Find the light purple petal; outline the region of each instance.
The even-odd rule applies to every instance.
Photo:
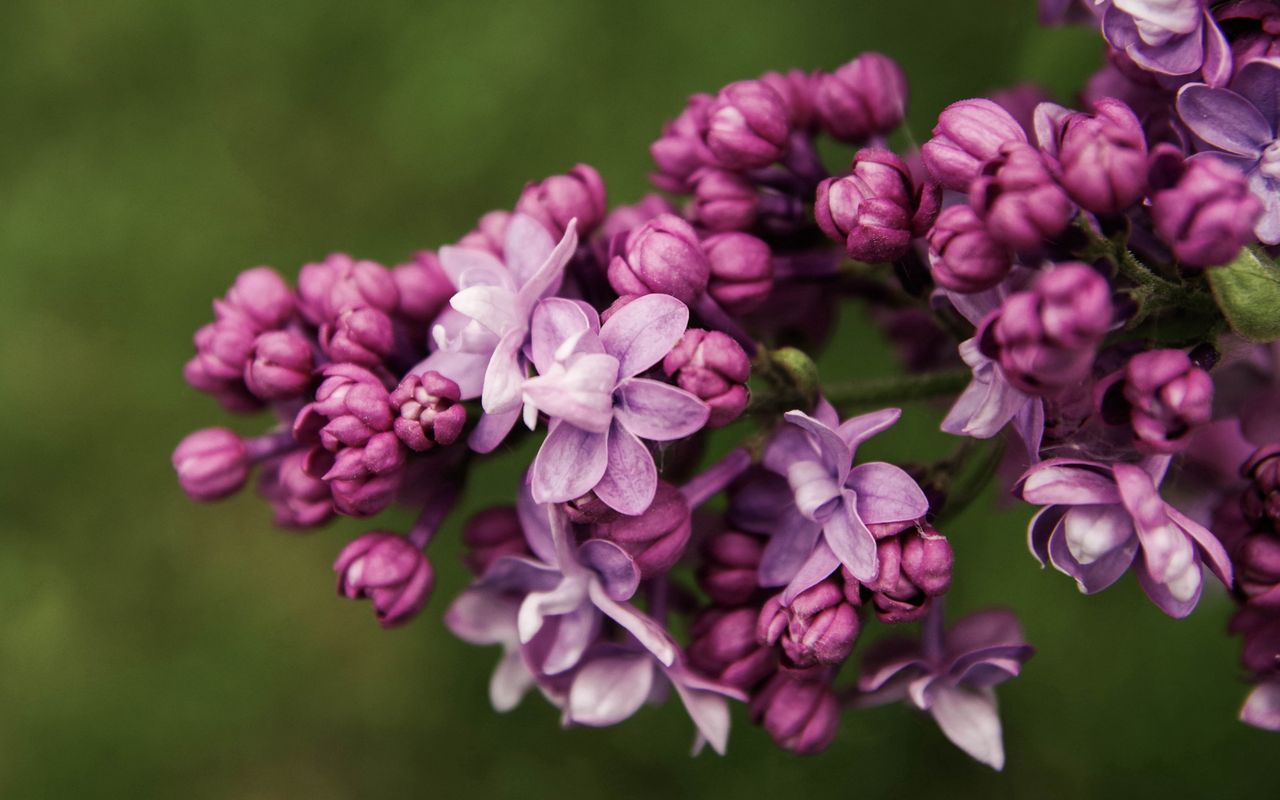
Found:
[[[1201,14],[1198,2],[1183,0],[1122,0],[1114,0],[1113,4],[1116,9],[1141,21],[1151,28],[1170,33],[1185,34],[1195,31],[1200,21]]]
[[[521,643],[528,643],[541,629],[547,617],[567,614],[582,607],[586,599],[586,581],[567,578],[550,590],[531,592],[522,601],[517,618],[517,628]]]
[[[1195,135],[1215,148],[1239,155],[1258,157],[1274,137],[1270,125],[1254,105],[1240,95],[1227,89],[1216,89],[1203,84],[1188,84],[1178,91],[1176,105],[1179,116]]]
[[[1194,563],[1185,572],[1178,574],[1177,591],[1171,590],[1169,580],[1157,580],[1152,574],[1145,561],[1139,560],[1134,563],[1134,572],[1142,589],[1157,607],[1170,617],[1177,619],[1185,618],[1193,611],[1198,602],[1203,586],[1199,563]]]
[[[1233,582],[1233,570],[1231,561],[1225,549],[1217,537],[1207,529],[1175,508],[1166,504],[1166,512],[1172,521],[1193,539],[1198,546],[1209,567],[1225,586],[1231,587]]]
[[[790,582],[812,554],[821,532],[821,526],[802,517],[793,509],[788,518],[790,524],[779,524],[766,544],[758,569],[758,581],[762,587],[783,586]]]
[[[843,493],[843,502],[825,523],[823,529],[824,540],[843,565],[860,581],[868,584],[875,579],[878,570],[876,541],[859,514],[858,507],[860,500],[854,491],[847,489]]]
[[[1258,685],[1250,693],[1241,709],[1239,717],[1242,722],[1266,730],[1280,732],[1280,681],[1270,681]]]
[[[575,675],[569,692],[567,718],[574,723],[599,727],[612,725],[627,719],[642,707],[651,690],[655,671],[652,661],[646,654],[638,653],[595,658],[589,661]]]
[[[624,515],[638,515],[647,510],[655,495],[657,484],[657,469],[651,453],[639,439],[627,430],[615,419],[607,434],[595,434],[602,437],[607,435],[607,467],[600,478],[593,486],[597,495],[605,504]]]
[[[609,463],[609,448],[607,434],[585,431],[565,423],[557,423],[552,426],[534,461],[532,477],[532,496],[539,503],[567,502],[582,497],[599,483]]]
[[[512,273],[517,286],[523,286],[537,271],[544,263],[555,247],[555,242],[544,226],[535,219],[525,214],[514,214],[510,219],[506,228],[504,244],[504,259],[508,270]]]
[[[866,525],[894,522],[902,522],[922,518],[929,510],[928,500],[914,479],[899,467],[883,462],[868,462],[852,469],[845,484],[857,494],[857,513]]]
[[[1058,504],[1069,505],[1117,503],[1121,500],[1115,482],[1110,478],[1081,465],[1093,463],[1061,459],[1050,459],[1035,465],[1019,479],[1016,490],[1025,502],[1040,505]]]
[[[498,414],[519,410],[521,402],[521,387],[526,377],[526,370],[520,363],[520,353],[525,336],[523,328],[511,329],[504,334],[493,353],[485,374],[482,396],[482,407],[487,413]]]
[[[534,308],[530,323],[530,359],[539,374],[544,375],[550,371],[555,360],[556,351],[567,341],[591,329],[590,320],[580,304],[572,300],[552,297],[542,300]],[[584,336],[579,341],[586,339],[598,345],[596,337]],[[601,347],[595,352],[603,352]]]
[[[1273,132],[1280,127],[1280,64],[1267,60],[1254,60],[1242,66],[1236,74],[1231,83],[1231,89],[1246,99],[1257,109]]]
[[[1126,510],[1118,504],[1087,504],[1072,507],[1064,516],[1062,522],[1062,534],[1064,542],[1074,560],[1080,565],[1089,565],[1109,555],[1118,548],[1122,547],[1134,537],[1134,527],[1132,519]]]
[[[793,493],[795,505],[801,515],[810,520],[820,523],[824,522],[835,510],[841,495],[841,486],[833,478],[826,466],[815,461],[798,461],[790,465],[787,471],[787,479]]]
[[[585,603],[563,614],[554,616],[549,622],[555,626],[555,636],[542,662],[541,671],[547,675],[557,675],[572,669],[579,664],[588,647],[598,638],[601,620],[601,614],[592,604]]]
[[[696,396],[682,389],[654,380],[639,378],[627,378],[620,382],[614,395],[616,419],[629,431],[642,439],[666,442],[691,436],[704,426],[709,415],[709,407]]]
[[[493,451],[506,437],[514,426],[520,415],[522,409],[518,406],[505,412],[493,414],[489,413],[483,414],[468,439],[468,445],[471,450],[478,453],[488,453]]]
[[[515,287],[507,270],[498,259],[486,251],[452,246],[446,246],[439,249],[438,256],[442,269],[455,287],[460,291],[475,286],[503,286],[514,291]]]
[[[504,653],[492,675],[489,686],[490,701],[495,710],[502,713],[512,710],[516,707],[535,682],[534,677],[526,665],[521,653],[517,648]]]
[[[851,451],[855,451],[862,443],[893,426],[901,416],[901,409],[895,408],[887,408],[850,418],[838,426],[837,431],[840,438]]]
[[[1208,9],[1204,9],[1204,37],[1203,44],[1204,52],[1201,70],[1205,81],[1211,86],[1220,86],[1225,84],[1232,78],[1233,54],[1225,35]],[[1274,128],[1276,123],[1273,117],[1269,117]]]
[[[616,312],[601,327],[600,338],[606,352],[618,358],[620,362],[620,377],[630,377],[638,374],[662,360],[681,338],[688,325],[689,309],[676,298],[662,294],[651,294],[637,298]]]
[[[700,738],[706,741],[718,755],[724,755],[726,751],[730,727],[730,714],[728,704],[723,696],[708,691],[695,689],[673,679],[673,684],[687,712],[697,728]],[[699,747],[695,743],[695,755]]]
[[[578,241],[575,222],[571,221],[563,237],[536,272],[520,285],[517,297],[517,304],[527,315],[537,301],[543,297],[555,293],[558,289],[562,280],[565,267],[576,250]]]
[[[945,634],[944,648],[952,659],[988,648],[1021,645],[1026,643],[1019,619],[1011,610],[1000,608],[993,608],[969,614],[952,624]]]
[[[806,431],[811,435],[820,452],[823,463],[837,483],[842,483],[847,475],[853,458],[852,450],[835,430],[803,412],[792,410],[784,414],[785,421]]]
[[[1059,506],[1047,506],[1039,510],[1028,524],[1028,547],[1030,551],[1040,564],[1042,568],[1049,563],[1049,543],[1051,534],[1057,526],[1065,512],[1067,508]]]
[[[558,419],[586,431],[602,434],[608,430],[614,418],[613,396],[618,370],[618,362],[614,357],[599,353],[582,355],[574,358],[567,369],[558,369],[524,381],[524,396],[539,409],[553,419]]]
[[[578,561],[592,571],[601,582],[604,589],[611,598],[620,601],[629,600],[635,593],[640,583],[640,573],[630,555],[618,545],[610,541],[602,539],[589,539],[578,548]]]
[[[1033,125],[1037,143],[1043,152],[1055,159],[1058,155],[1058,133],[1064,120],[1075,112],[1055,103],[1049,102],[1041,102],[1035,108],[1033,114]]]
[[[1254,228],[1254,232],[1260,241],[1267,244],[1280,244],[1280,182],[1257,171],[1248,175],[1248,182],[1251,192],[1263,202],[1263,212]]]
[[[531,483],[527,480],[521,481],[517,497],[516,509],[526,543],[537,557],[547,564],[556,566],[561,562],[557,552],[549,516],[549,508],[533,500]]]
[[[1004,762],[1001,727],[994,692],[990,689],[973,689],[940,686],[935,690],[929,710],[942,731],[954,744],[976,760],[998,770],[1002,769]]]
[[[1044,401],[1039,398],[1027,398],[1026,402],[1019,408],[1012,421],[1014,429],[1025,445],[1029,462],[1033,463],[1038,460],[1045,427]]]
[[[450,304],[453,309],[472,319],[489,331],[500,336],[515,328],[524,329],[525,321],[517,307],[515,295],[506,288],[494,286],[474,286],[457,292],[450,300]]]
[[[825,579],[840,567],[840,562],[823,537],[815,546],[812,552],[784,590],[782,598],[783,605],[790,605],[797,595]]]
[[[906,681],[929,669],[929,665],[925,659],[917,640],[904,638],[886,638],[876,642],[863,660],[857,679],[857,687],[860,692],[875,695],[867,700],[866,705],[877,705],[901,699],[906,696]]]
[[[1115,464],[1113,469],[1123,504],[1132,517],[1141,545],[1147,571],[1154,580],[1161,583],[1178,580],[1194,561],[1194,551],[1188,536],[1172,522],[1166,511],[1166,507],[1149,475],[1138,467],[1127,464]]]
[[[444,617],[444,624],[455,636],[471,644],[482,645],[502,644],[511,646],[519,642],[516,627],[516,615],[519,603],[509,595],[496,591],[472,588],[464,591],[452,602]]]
[[[427,371],[436,371],[458,384],[462,400],[469,400],[479,397],[482,391],[485,372],[490,359],[488,353],[474,353],[462,351],[453,351],[441,349],[431,353],[428,357],[413,368],[412,373],[420,375]]]
[[[1074,579],[1082,593],[1090,594],[1098,592],[1110,586],[1122,576],[1134,562],[1138,549],[1138,541],[1136,536],[1107,554],[1087,565],[1079,564],[1066,545],[1063,522],[1059,521],[1048,541],[1049,559],[1058,570]],[[1069,508],[1068,514],[1076,508]]]
[[[675,660],[677,648],[669,633],[654,620],[628,604],[618,602],[609,597],[598,581],[592,581],[588,586],[589,595],[592,601],[603,613],[630,633],[656,658],[665,666],[670,666]]]
[[[798,461],[814,461],[821,458],[812,439],[806,432],[796,426],[784,425],[778,427],[769,438],[763,454],[761,463],[767,469],[782,476],[786,475],[789,467]]]

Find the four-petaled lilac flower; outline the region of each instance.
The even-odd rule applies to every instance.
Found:
[[[1251,190],[1264,204],[1264,212],[1253,228],[1255,235],[1266,244],[1280,243],[1280,102],[1280,62],[1257,60],[1244,65],[1225,89],[1202,84],[1188,84],[1179,91],[1176,105],[1179,116],[1196,137],[1212,149],[1204,151],[1208,156],[1223,161],[1245,173]]]
[[[764,526],[771,535],[759,568],[760,583],[765,586],[786,585],[781,602],[788,606],[798,594],[826,578],[843,564],[858,580],[871,581],[877,576],[876,533],[893,534],[927,514],[929,502],[915,481],[902,469],[881,461],[852,466],[857,446],[895,423],[901,414],[900,409],[887,409],[851,418],[840,424],[834,408],[823,402],[812,416],[799,411],[786,412],[786,424],[776,432],[766,449],[763,461],[765,468],[786,478],[790,497],[765,491],[753,503],[774,503],[775,521]]]
[[[635,376],[659,363],[684,335],[689,313],[685,305],[669,295],[653,294],[640,297],[613,313],[601,327],[594,309],[574,301],[553,297],[540,302],[533,314],[531,359],[539,375],[524,382],[527,422],[532,423],[533,408],[551,417],[549,431],[533,464],[532,495],[539,503],[569,502],[594,491],[601,501],[623,514],[636,515],[646,511],[658,487],[654,458],[642,440],[665,442],[688,437],[706,425],[710,409],[693,394],[665,383]]]
[[[1203,0],[1110,0],[1101,18],[1103,35],[1112,46],[1123,52],[1140,68],[1160,75],[1183,76],[1201,71],[1207,83],[1220,86],[1230,76],[1232,64],[1231,51],[1224,36]],[[1101,5],[1107,0],[1095,0],[1095,5]]]
[[[420,374],[433,369],[457,383],[463,400],[480,397],[485,412],[469,442],[478,452],[489,452],[501,442],[519,417],[521,405],[521,385],[527,373],[523,352],[529,332],[530,318],[537,301],[558,291],[565,266],[577,248],[576,224],[571,220],[557,245],[544,226],[525,214],[514,214],[506,228],[503,261],[482,250],[460,247],[444,247],[439,250],[440,265],[458,290],[432,332],[438,349],[412,372]]]
[[[1168,467],[1170,456],[1155,456],[1136,464],[1118,463],[1109,465],[1081,459],[1057,458],[1040,462],[1023,475],[1015,489],[1026,502],[1046,506],[1033,518],[1028,529],[1029,548],[1042,565],[1048,563],[1075,579],[1082,593],[1100,592],[1118,579],[1132,566],[1144,593],[1166,614],[1181,619],[1193,610],[1202,591],[1202,561],[1226,586],[1232,585],[1232,566],[1224,547],[1211,532],[1164,501],[1157,489]]]
[[[979,612],[960,620],[944,633],[942,629],[942,606],[937,604],[924,623],[921,642],[895,638],[881,641],[865,658],[857,686],[861,694],[857,703],[862,706],[874,706],[905,699],[931,714],[946,737],[973,758],[996,769],[1002,769],[1005,757],[994,686],[1020,674],[1021,666],[1035,651],[1025,642],[1019,622],[1011,611],[996,609]]]

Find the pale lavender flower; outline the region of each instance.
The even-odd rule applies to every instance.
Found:
[[[1179,91],[1176,106],[1180,118],[1202,142],[1212,149],[1205,152],[1246,174],[1251,192],[1264,203],[1264,212],[1254,226],[1254,235],[1267,244],[1280,243],[1280,88],[1280,61],[1256,60],[1244,65],[1225,89],[1203,84],[1188,84]]]
[[[877,573],[876,536],[895,533],[928,513],[928,501],[914,480],[903,469],[880,461],[852,466],[858,445],[894,424],[901,414],[899,409],[887,409],[851,418],[840,424],[834,409],[823,401],[812,416],[799,411],[786,412],[785,421],[767,445],[763,461],[765,468],[785,478],[789,489],[766,483],[739,509],[750,527],[771,534],[758,571],[762,586],[785,586],[781,602],[788,606],[796,596],[844,566],[859,580],[872,581]]]
[[[858,682],[860,706],[874,706],[905,699],[931,714],[946,737],[975,759],[998,770],[1004,766],[1004,750],[994,686],[1018,675],[1024,662],[1035,652],[1025,641],[1018,619],[1007,610],[988,610],[962,618],[943,633],[942,606],[937,604],[924,622],[921,642],[901,639],[882,640],[865,658]]]
[[[489,452],[501,442],[521,414],[521,385],[528,372],[522,351],[527,342],[531,315],[538,300],[558,290],[566,264],[577,248],[576,226],[571,220],[557,245],[544,226],[532,217],[516,213],[506,226],[503,262],[485,251],[461,247],[442,247],[439,256],[441,266],[458,290],[433,330],[437,350],[412,371],[419,374],[434,370],[458,384],[463,401],[479,396],[485,413],[468,443],[478,452]]]
[[[1014,490],[1027,502],[1046,506],[1033,519],[1028,528],[1029,547],[1041,564],[1052,563],[1056,569],[1074,578],[1082,592],[1095,593],[1110,586],[1132,567],[1145,593],[1165,614],[1180,618],[1190,613],[1197,603],[1203,587],[1202,562],[1227,586],[1232,585],[1232,567],[1225,549],[1211,532],[1160,498],[1158,487],[1168,467],[1170,456],[1156,456],[1136,464],[1105,464],[1081,459],[1059,458],[1042,461],[1022,476]]]
[[[1258,728],[1266,730],[1280,732],[1280,679],[1274,679],[1257,684],[1247,697],[1239,715],[1241,721]]]
[[[590,306],[561,298],[550,298],[539,303],[533,315],[531,359],[539,375],[524,382],[527,421],[532,427],[534,410],[546,413],[551,419],[549,430],[532,468],[532,496],[541,503],[570,502],[593,491],[605,504],[624,514],[641,514],[652,502],[657,486],[657,469],[652,455],[642,440],[663,442],[686,438],[706,425],[709,408],[693,394],[665,383],[635,376],[659,363],[683,336],[688,320],[688,307],[669,295],[653,294],[639,297],[612,314],[602,327]]]
[[[1213,18],[1204,0],[1110,0],[1102,17],[1102,33],[1111,45],[1124,53],[1142,69],[1162,75],[1181,76],[1202,73],[1206,82],[1218,86],[1230,76],[1232,63],[1231,52],[1224,35]],[[1106,0],[1094,4],[1102,6]]]

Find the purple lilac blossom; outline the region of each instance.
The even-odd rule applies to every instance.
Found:
[[[1210,85],[1221,85],[1230,77],[1232,65],[1231,51],[1205,0],[1101,0],[1095,4],[1105,8],[1101,17],[1103,35],[1114,48],[1123,52],[1140,68],[1164,76],[1185,76],[1201,74]]]

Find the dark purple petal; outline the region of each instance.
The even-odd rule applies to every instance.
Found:
[[[1242,156],[1260,157],[1263,149],[1275,138],[1270,125],[1254,105],[1237,93],[1226,89],[1215,89],[1203,84],[1189,84],[1179,91],[1176,103],[1179,116],[1196,136],[1218,149]]]

